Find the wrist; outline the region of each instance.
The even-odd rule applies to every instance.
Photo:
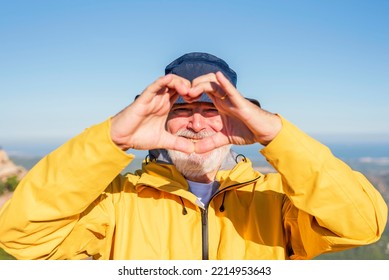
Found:
[[[123,151],[126,151],[132,147],[128,144],[128,137],[124,136],[120,129],[117,128],[121,126],[118,123],[117,116],[115,116],[110,119],[110,136],[111,140],[117,147]]]
[[[282,127],[282,123],[281,119],[277,114],[273,114],[268,112],[265,113],[267,113],[265,125],[261,128],[261,134],[256,137],[257,138],[257,142],[264,146],[267,146],[278,134],[281,131]]]

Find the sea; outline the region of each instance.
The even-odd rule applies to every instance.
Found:
[[[343,142],[339,143],[334,142],[330,143],[322,143],[329,147],[334,155],[342,159],[346,160],[362,158],[385,158],[389,159],[389,143],[347,143]],[[0,148],[6,151],[10,156],[25,157],[42,157],[59,147],[62,144],[46,144],[42,143],[40,144],[11,144],[0,146]],[[240,154],[242,154],[248,158],[257,157],[259,152],[264,147],[258,144],[253,145],[239,146],[233,146],[233,150]],[[143,158],[147,155],[147,151],[132,151],[137,158]]]

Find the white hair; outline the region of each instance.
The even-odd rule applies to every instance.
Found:
[[[206,154],[195,154],[197,153],[185,154],[185,153],[173,150],[167,150],[170,157],[173,163],[177,169],[184,177],[189,178],[195,178],[200,177],[214,171],[218,170],[224,160],[230,149],[232,145],[226,145],[221,147],[217,148]],[[200,139],[211,136],[216,132],[209,132],[203,131],[198,133],[185,129],[177,131],[176,135],[193,139]]]

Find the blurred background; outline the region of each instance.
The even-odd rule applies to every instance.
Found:
[[[195,51],[208,52],[225,59],[238,74],[238,88],[245,96],[259,99],[263,108],[282,115],[306,132],[328,145],[334,153],[349,163],[352,167],[365,173],[389,202],[389,51],[389,1],[372,0],[310,1],[306,0],[286,1],[243,0],[237,1],[215,0],[184,1],[142,0],[128,1],[75,0],[59,1],[37,0],[0,0],[0,150],[4,151],[7,160],[19,168],[18,179],[43,156],[67,140],[94,124],[102,122],[129,104],[148,85],[164,73],[165,66],[180,55]],[[347,256],[337,254],[331,258],[356,258],[389,259],[388,233],[375,247],[357,249]],[[236,147],[251,156],[261,147]],[[13,178],[3,190],[11,194],[17,180]],[[269,170],[259,158],[255,163],[258,168]],[[138,157],[141,161],[146,152],[138,152]],[[4,177],[3,186],[9,178]]]

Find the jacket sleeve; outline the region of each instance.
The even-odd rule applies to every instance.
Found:
[[[92,204],[123,169],[129,164],[133,157],[123,152],[110,139],[110,121],[108,120],[100,124],[87,129],[82,133],[69,141],[45,157],[33,167],[20,183],[12,197],[0,210],[0,247],[18,259],[34,259],[65,258],[64,254],[60,257],[58,250],[68,235],[74,235],[75,226],[83,221],[82,213]],[[79,252],[72,252],[73,255],[82,254],[82,250],[78,247]],[[91,229],[90,232],[97,232],[102,229]]]
[[[379,239],[385,228],[387,217],[387,206],[379,193],[361,173],[354,171],[346,164],[334,156],[328,148],[301,131],[282,117],[283,128],[273,141],[261,151],[268,161],[279,173],[283,190],[288,198],[284,207],[284,222],[292,252],[291,258],[309,259],[325,252],[341,250],[371,243]]]

